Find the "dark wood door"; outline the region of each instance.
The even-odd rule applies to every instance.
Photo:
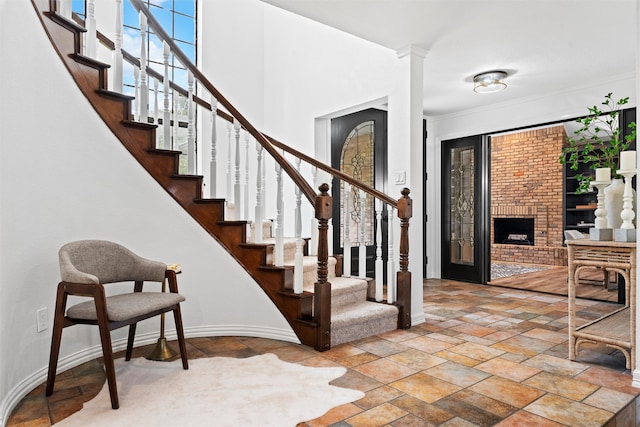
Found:
[[[477,283],[485,283],[489,280],[490,258],[490,249],[488,232],[490,195],[489,190],[489,137],[473,136],[442,142],[442,278]]]

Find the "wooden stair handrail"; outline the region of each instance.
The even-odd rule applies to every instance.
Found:
[[[360,182],[342,172],[323,163],[265,134],[263,134],[274,146],[301,159],[315,167],[328,173],[364,191],[372,196],[381,200],[387,204],[397,208],[397,201],[389,196],[374,188]],[[122,48],[123,59],[136,67],[140,68],[140,61],[133,55]],[[115,50],[115,44],[107,37],[103,34],[97,31],[97,36],[100,42],[106,47],[111,50]],[[192,94],[192,100],[207,110],[211,111],[212,107],[210,103],[194,94]],[[155,79],[162,83],[164,82],[164,76],[151,67],[147,66],[145,71]],[[183,96],[188,97],[188,91],[171,80],[170,87],[175,90]],[[216,115],[229,122],[233,123],[233,116],[222,110],[218,110]],[[84,25],[84,21],[78,15],[74,13],[73,19],[80,25]]]
[[[315,167],[324,171],[346,182],[355,187],[361,189],[372,196],[379,199],[397,209],[398,204],[396,200],[376,189],[368,186],[344,173],[325,164],[267,135],[264,136],[275,146],[301,159]]]
[[[208,92],[214,96],[229,112],[264,148],[278,163],[300,189],[310,203],[315,207],[315,203],[316,193],[310,185],[300,174],[275,148],[262,133],[257,130],[215,87],[193,63],[189,59],[166,32],[149,11],[141,0],[129,0],[136,10],[143,13],[147,18],[148,25],[152,28],[156,36],[168,44],[174,56],[178,58],[181,62],[205,88]]]

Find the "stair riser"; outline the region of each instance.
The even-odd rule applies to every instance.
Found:
[[[397,316],[390,316],[385,319],[378,319],[374,321],[358,324],[352,324],[347,327],[342,328],[336,327],[332,327],[331,336],[331,344],[334,346],[344,343],[392,331],[397,329]]]

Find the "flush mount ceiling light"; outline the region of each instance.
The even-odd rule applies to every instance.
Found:
[[[473,77],[474,85],[474,92],[481,93],[488,93],[497,92],[506,88],[508,86],[502,81],[507,77],[507,73],[503,71],[491,71],[489,72],[481,73]]]

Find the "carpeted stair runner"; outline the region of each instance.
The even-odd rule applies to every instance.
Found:
[[[333,346],[390,331],[397,329],[398,315],[398,310],[396,306],[368,300],[367,296],[373,296],[374,280],[355,277],[337,277],[335,270],[337,259],[329,256],[328,263],[328,281],[332,284],[331,325],[331,345]],[[314,285],[317,280],[317,256],[304,256],[303,261],[303,289],[308,292],[314,293]],[[292,238],[284,238],[284,265],[295,266],[296,239]],[[272,236],[272,221],[266,219],[263,224],[263,243],[270,243],[275,244],[275,240]],[[249,230],[250,241],[254,241],[255,229],[255,224],[251,222]]]

